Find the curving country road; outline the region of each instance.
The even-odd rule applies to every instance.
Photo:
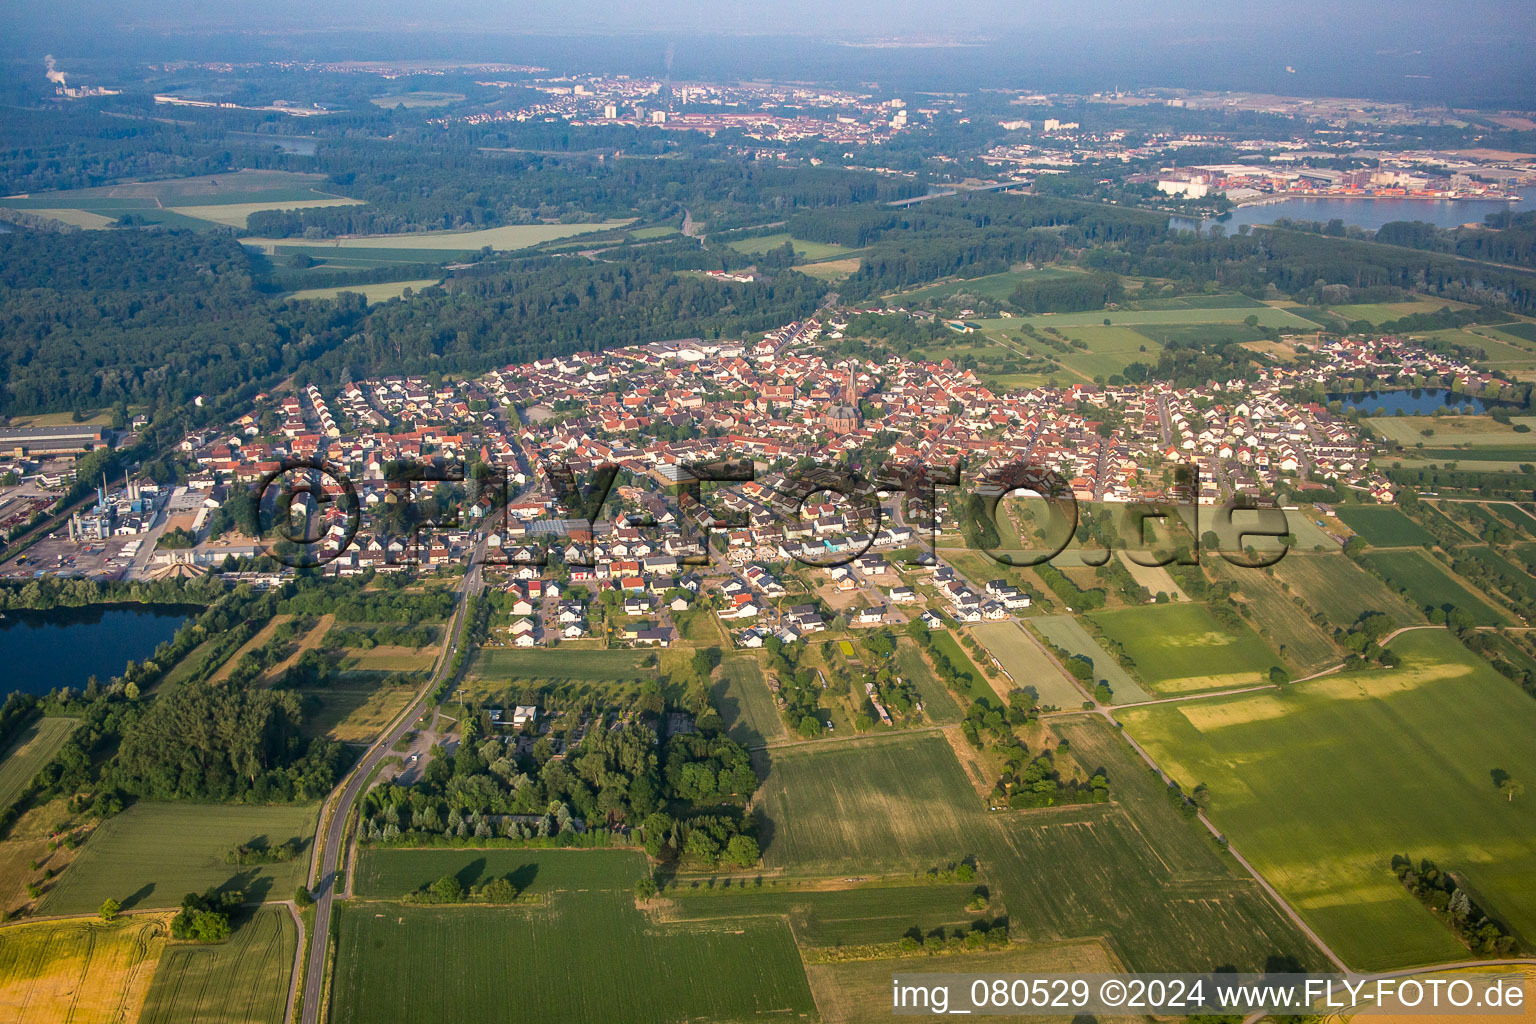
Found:
[[[411,705],[370,747],[323,806],[312,855],[311,888],[316,902],[314,930],[309,942],[308,964],[303,981],[302,1024],[320,1024],[332,910],[337,893],[338,863],[344,852],[344,838],[350,810],[365,790],[375,768],[387,756],[392,746],[414,726],[429,704],[436,687],[446,676],[455,654],[464,640],[465,615],[469,599],[484,588],[482,566],[487,540],[481,536],[474,548],[470,564],[456,591],[456,606],[447,626],[448,643],[431,678]],[[297,988],[297,973],[292,984]]]

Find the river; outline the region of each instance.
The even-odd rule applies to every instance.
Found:
[[[1486,214],[1504,211],[1524,211],[1536,209],[1536,190],[1527,189],[1519,201],[1480,200],[1388,199],[1333,197],[1289,199],[1277,202],[1237,207],[1222,218],[1200,222],[1188,217],[1170,217],[1170,227],[1192,231],[1200,224],[1220,223],[1232,235],[1243,225],[1268,225],[1281,218],[1325,222],[1338,217],[1347,225],[1374,230],[1391,221],[1424,221],[1441,228],[1452,228],[1468,223],[1482,223]]]
[[[0,624],[0,664],[6,669],[0,677],[0,699],[14,691],[41,694],[60,686],[83,687],[93,674],[103,683],[122,672],[127,661],[147,658],[161,642],[171,639],[179,627],[198,613],[195,607],[121,604],[40,611],[5,611]]]

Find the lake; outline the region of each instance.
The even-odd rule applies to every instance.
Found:
[[[36,611],[5,611],[0,624],[0,663],[6,670],[0,678],[0,699],[14,691],[41,694],[59,686],[83,687],[92,674],[103,683],[122,672],[127,661],[147,658],[161,642],[171,639],[179,627],[201,611],[197,607],[121,604]]]
[[[1496,407],[1508,407],[1512,404],[1455,393],[1447,389],[1424,388],[1327,395],[1327,401],[1342,401],[1346,411],[1357,408],[1368,415],[1385,408],[1387,415],[1394,415],[1400,411],[1407,415],[1430,415],[1441,409],[1459,410],[1469,405],[1479,413],[1485,413]]]
[[[1536,209],[1536,190],[1527,189],[1519,201],[1349,198],[1337,197],[1290,199],[1273,203],[1238,207],[1222,218],[1200,222],[1184,217],[1170,217],[1170,227],[1187,230],[1195,229],[1198,223],[1221,223],[1229,234],[1235,234],[1241,225],[1268,225],[1281,218],[1325,222],[1338,217],[1346,224],[1372,231],[1391,221],[1424,221],[1441,228],[1452,228],[1467,223],[1481,223],[1487,214],[1508,210],[1521,211]]]

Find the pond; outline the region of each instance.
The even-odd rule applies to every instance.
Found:
[[[1236,234],[1241,225],[1268,225],[1280,219],[1326,222],[1337,217],[1347,225],[1374,230],[1392,221],[1424,221],[1441,228],[1452,228],[1468,223],[1482,223],[1486,214],[1504,211],[1522,211],[1536,209],[1536,190],[1527,190],[1520,201],[1480,200],[1390,199],[1331,197],[1289,199],[1272,203],[1242,206],[1231,211],[1224,217],[1201,222],[1185,217],[1170,217],[1170,227],[1187,230],[1195,229],[1198,223],[1223,225],[1228,234]]]
[[[120,604],[35,611],[4,611],[0,624],[0,699],[17,690],[38,695],[60,686],[83,687],[93,674],[103,683],[122,672],[128,660],[143,660],[201,610],[195,607]]]
[[[1326,400],[1342,402],[1346,411],[1357,409],[1366,414],[1372,414],[1379,409],[1385,409],[1387,415],[1395,415],[1400,411],[1405,415],[1430,415],[1441,409],[1458,410],[1469,406],[1479,413],[1485,413],[1495,408],[1510,407],[1511,403],[1460,394],[1441,388],[1425,388],[1383,391],[1372,391],[1328,395]]]

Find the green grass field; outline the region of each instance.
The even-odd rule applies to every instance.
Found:
[[[248,900],[287,899],[307,872],[317,810],[316,805],[241,806],[143,802],[103,822],[72,863],[45,894],[39,911],[48,914],[93,913],[107,897],[119,900],[124,909],[178,906],[185,893],[213,888],[242,890]],[[225,862],[226,851],[261,836],[272,846],[296,837],[304,842],[300,856],[288,863],[239,867]]]
[[[1407,598],[1420,608],[1448,606],[1461,609],[1471,616],[1477,625],[1496,625],[1505,622],[1505,616],[1473,593],[1430,556],[1419,550],[1371,551],[1362,556],[1363,563],[1380,573],[1389,584],[1404,592]]]
[[[1259,635],[1283,658],[1293,675],[1306,675],[1337,662],[1341,658],[1328,633],[1313,621],[1307,609],[1297,605],[1295,594],[1286,592],[1278,581],[1263,571],[1235,567],[1218,558],[1206,560],[1218,580],[1229,580],[1237,586],[1239,598],[1250,603]],[[1336,559],[1343,560],[1343,555],[1334,555]]]
[[[1312,610],[1322,614],[1329,623],[1345,626],[1356,622],[1363,613],[1370,611],[1386,614],[1400,626],[1423,622],[1423,616],[1376,577],[1339,552],[1326,554],[1290,553],[1274,567],[1275,578],[1304,600]]]
[[[757,746],[785,735],[784,724],[755,655],[732,655],[725,658],[720,666],[719,677],[712,686],[712,701],[724,720],[729,735],[738,742],[751,746]]]
[[[767,867],[791,875],[858,875],[919,871],[957,861],[973,851],[968,835],[985,813],[947,742],[936,734],[922,736],[845,741],[802,748],[782,748],[766,753],[767,773],[754,802],[765,819],[759,836]]]
[[[324,175],[275,171],[246,170],[193,178],[112,185],[0,199],[0,206],[30,211],[85,228],[106,228],[125,215],[132,215],[152,224],[206,230],[218,227],[244,227],[249,214],[261,210],[280,210],[359,204],[363,201],[335,194]]]
[[[400,249],[435,253],[441,259],[446,253],[476,251],[487,245],[496,250],[510,250],[526,248],[550,241],[623,227],[630,221],[607,221],[590,223],[512,225],[468,231],[434,231],[338,238],[321,243],[299,246],[305,250],[323,254],[335,250]],[[241,240],[243,245],[259,248],[269,254],[283,254],[291,247],[286,239],[246,238]]]
[[[1434,537],[1396,508],[1388,507],[1346,507],[1338,509],[1338,517],[1369,544],[1376,547],[1401,547],[1433,544]]]
[[[1060,363],[1090,379],[1119,374],[1133,361],[1155,365],[1163,346],[1151,337],[1127,327],[1102,325],[1102,321],[1096,325],[1073,325],[1062,330],[1068,340],[1085,342],[1087,349],[1073,348],[1068,352],[1054,354]]]
[[[1215,323],[1242,324],[1248,315],[1257,316],[1259,325],[1310,331],[1316,328],[1315,324],[1285,310],[1267,307],[1262,308],[1188,309],[1154,310],[1100,310],[1084,312],[1036,315],[1028,320],[1041,330],[1048,325],[1062,329],[1073,326],[1102,325],[1105,318],[1109,318],[1113,326],[1172,325]],[[981,321],[984,326],[1008,325],[1010,321],[998,320]]]
[[[657,924],[636,908],[629,893],[607,891],[559,892],[546,906],[505,909],[358,904],[342,910],[330,1019],[337,1024],[371,1024],[384,1020],[500,1020],[513,1010],[519,1019],[559,1022],[612,1021],[616,1022],[753,1021],[766,1018],[814,1018],[815,1006],[788,925],[781,920],[760,919],[683,925]],[[419,961],[424,950],[433,951],[431,970],[401,969]]]
[[[1264,681],[1270,668],[1278,663],[1275,653],[1244,623],[1236,632],[1220,625],[1204,605],[1183,603],[1145,606],[1092,613],[1090,617],[1108,637],[1121,644],[1143,680],[1160,693],[1174,694],[1245,685]]]
[[[954,697],[928,665],[916,643],[908,637],[897,637],[895,659],[897,673],[904,678],[912,680],[924,705],[924,716],[928,721],[939,724],[947,724],[959,721],[961,714]]]
[[[1095,682],[1107,682],[1113,692],[1113,703],[1120,704],[1152,700],[1155,696],[1139,685],[1075,618],[1063,614],[1030,619],[1030,624],[1044,639],[1071,654],[1091,660]]]
[[[285,1024],[283,1019],[298,936],[290,911],[280,906],[265,906],[239,920],[228,942],[211,946],[173,942],[164,947],[139,1020],[140,1024],[179,1024],[193,1020],[201,1024]]]
[[[354,888],[360,898],[393,900],[453,873],[466,889],[499,878],[509,878],[521,891],[550,894],[563,891],[631,893],[634,883],[648,873],[645,857],[639,850],[570,850],[560,851],[505,849],[408,849],[368,847],[360,852]]]
[[[1469,955],[1451,933],[1396,882],[1388,865],[1393,854],[1428,858],[1466,878],[1499,914],[1527,936],[1536,932],[1536,803],[1527,798],[1507,801],[1491,781],[1494,768],[1516,773],[1536,761],[1536,703],[1442,631],[1426,630],[1402,635],[1390,646],[1404,661],[1400,667],[1297,684],[1281,693],[1250,694],[1174,706],[1134,709],[1121,715],[1127,728],[1185,788],[1206,783],[1212,819],[1353,967],[1372,970],[1465,958]]]
[[[668,921],[708,921],[765,917],[787,919],[800,946],[824,947],[895,942],[914,928],[926,936],[937,930],[966,932],[979,920],[992,920],[991,909],[975,913],[965,909],[978,887],[976,883],[897,886],[879,885],[833,890],[796,889],[787,884],[767,881],[760,885],[751,882],[723,887],[685,881],[664,894],[672,904],[667,913]]]
[[[434,91],[412,91],[369,98],[369,102],[377,106],[388,109],[399,107],[410,109],[430,108],[450,105],[465,100],[465,94]]]
[[[1012,678],[1014,687],[1034,686],[1042,704],[1065,708],[1076,707],[1086,698],[1074,681],[1064,674],[1045,650],[1015,621],[973,624],[970,628],[973,634],[1000,663]]]
[[[289,293],[284,297],[289,300],[326,300],[333,299],[344,292],[360,293],[371,304],[401,297],[407,289],[417,292],[440,283],[438,279],[429,279],[389,282],[323,288],[305,289]]]
[[[29,724],[9,746],[0,765],[0,810],[8,808],[37,774],[61,749],[78,723],[76,719],[57,717],[42,717]]]
[[[944,299],[962,292],[985,297],[1001,302],[1007,301],[1019,284],[1023,282],[1064,278],[1080,272],[1073,269],[1058,267],[1044,267],[1030,270],[1010,271],[927,286],[910,292],[898,293],[902,303],[920,303],[932,300]]]
[[[759,254],[781,247],[786,241],[790,242],[798,258],[802,260],[818,260],[838,257],[857,250],[831,243],[810,242],[792,238],[786,231],[775,234],[737,239],[726,243],[731,248],[746,254]]]
[[[588,682],[626,682],[655,678],[656,668],[643,665],[653,652],[623,649],[582,651],[578,657],[559,649],[492,649],[481,649],[473,658],[468,675],[482,678],[509,678],[515,680],[543,679]]]

